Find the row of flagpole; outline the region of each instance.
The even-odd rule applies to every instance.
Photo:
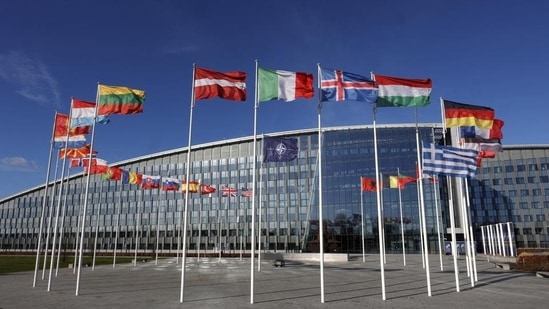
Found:
[[[321,302],[324,303],[324,234],[322,174],[322,142],[323,136],[321,114],[323,98],[319,94],[318,101],[318,202],[320,253],[319,251]],[[254,108],[252,192],[251,252],[250,266],[250,303],[254,303],[255,232],[255,208],[257,156],[257,111],[260,99],[259,94],[260,90],[257,82],[255,84]],[[427,228],[423,190],[423,182],[420,180],[418,193],[422,248],[422,259],[426,273],[427,281],[428,295],[431,296],[431,291],[429,267]],[[79,295],[83,248],[91,173],[87,172],[84,198],[81,216],[79,245],[77,251],[79,256],[76,263],[77,271],[76,295]],[[383,205],[381,193],[378,189],[376,196],[377,202],[380,264],[382,288],[382,299],[386,300],[384,266],[385,262],[384,225],[382,221],[383,215]],[[473,250],[473,234],[470,225],[470,213],[469,206],[464,202],[462,208],[462,222],[467,244],[467,267],[472,272],[475,268]],[[185,178],[187,187],[190,181],[190,173],[192,142],[192,133],[193,111],[197,97],[195,93],[197,85],[197,68],[193,64],[193,80],[192,85],[186,172]],[[179,216],[179,220],[183,219],[183,235],[181,275],[180,302],[184,302],[184,290],[187,243],[188,188],[185,193],[185,203],[183,209],[183,214]],[[456,271],[456,284],[459,292],[457,264],[456,257],[456,236],[452,193],[449,189],[450,215],[452,235],[452,250],[454,257],[454,267]],[[376,119],[376,105],[373,104],[373,124],[376,182],[380,183],[380,177],[378,159]],[[50,279],[48,285],[48,290],[50,289],[54,250],[57,240],[58,221],[61,203],[60,196],[55,210],[56,216],[50,266]],[[416,108],[416,137],[417,161],[421,162],[419,133]],[[46,242],[46,256],[48,250],[49,234],[53,212],[53,198],[49,213]],[[36,283],[36,280],[41,243],[41,237],[39,237],[34,280],[33,287]],[[90,153],[93,153],[95,134],[95,121],[91,133]],[[40,226],[40,234],[42,233],[45,210],[46,198],[44,198]],[[318,88],[322,90],[322,70],[318,63]],[[95,109],[95,116],[97,119],[100,93],[98,87]],[[135,264],[137,256],[139,225],[136,229]],[[259,67],[256,59],[256,81],[258,81]],[[97,239],[99,218],[97,216],[95,242]],[[418,164],[419,175],[423,175],[422,164]],[[49,166],[45,190],[47,192],[50,168]],[[137,219],[138,223],[140,219],[140,205],[138,205]],[[88,160],[88,171],[91,171],[92,159]],[[62,193],[63,181],[59,181],[60,187],[58,191]],[[50,191],[55,195],[56,181]],[[64,161],[61,179],[64,179],[65,162]],[[459,199],[468,200],[464,195],[460,193]],[[405,264],[404,238],[403,240],[403,259]],[[457,187],[461,192],[463,184]],[[437,232],[440,238],[440,232],[437,225]],[[448,175],[448,184],[452,183]],[[202,95],[197,99],[207,98]],[[441,252],[440,242],[439,238],[439,251]],[[50,150],[50,165],[52,151]],[[178,242],[178,257],[180,248]],[[372,73],[372,80],[376,79]],[[117,220],[120,221],[120,212]],[[115,256],[117,247],[115,244]],[[362,219],[362,229],[364,224]],[[44,262],[44,272],[46,267]]]

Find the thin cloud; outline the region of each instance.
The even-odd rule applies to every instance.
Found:
[[[0,170],[9,171],[36,171],[39,169],[38,168],[37,164],[33,161],[28,160],[22,157],[7,157],[5,158],[0,158]]]
[[[5,54],[0,54],[0,78],[12,85],[17,93],[30,100],[45,105],[51,104],[59,108],[60,104],[60,93],[57,87],[57,82],[49,72],[47,67],[39,60],[30,58],[24,54],[19,52],[12,51]]]

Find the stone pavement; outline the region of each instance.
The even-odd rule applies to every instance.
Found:
[[[444,256],[442,272],[438,254],[429,256],[432,295],[428,296],[426,273],[419,255],[406,255],[407,266],[403,266],[402,255],[387,255],[385,267],[386,300],[382,300],[382,295],[379,255],[366,255],[366,262],[362,262],[362,256],[352,256],[350,262],[324,263],[324,303],[321,302],[320,277],[320,268],[318,263],[287,261],[285,267],[272,267],[272,261],[262,260],[260,272],[255,266],[254,279],[254,304],[250,298],[250,259],[229,258],[219,260],[215,258],[205,259],[187,258],[184,291],[184,302],[180,303],[181,264],[177,265],[175,258],[160,260],[157,266],[153,260],[143,263],[118,265],[113,269],[112,265],[83,268],[81,272],[80,293],[75,295],[76,276],[71,269],[60,269],[58,277],[52,278],[51,291],[47,291],[48,279],[42,281],[39,274],[36,288],[32,286],[34,272],[25,272],[0,275],[0,309],[19,308],[251,308],[465,308],[504,308],[545,308],[549,300],[549,279],[537,277],[533,274],[498,269],[483,256],[477,256],[477,270],[478,280],[472,288],[463,257],[459,258],[459,284],[460,292],[456,292],[456,281],[452,256]]]

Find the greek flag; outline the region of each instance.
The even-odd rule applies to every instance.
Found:
[[[464,148],[459,148],[432,144],[424,141],[422,149],[423,159],[423,174],[434,175],[440,174],[445,175],[464,178],[467,177],[475,177],[477,169],[477,159],[479,155],[478,149]]]

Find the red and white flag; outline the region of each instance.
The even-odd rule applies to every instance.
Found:
[[[238,71],[222,73],[201,68],[195,68],[194,87],[194,94],[195,100],[207,99],[217,97],[230,100],[239,101],[246,101],[246,86],[245,82],[247,73]]]
[[[222,189],[222,196],[225,197],[236,197],[237,195],[237,189],[229,187],[225,187],[225,185]]]

